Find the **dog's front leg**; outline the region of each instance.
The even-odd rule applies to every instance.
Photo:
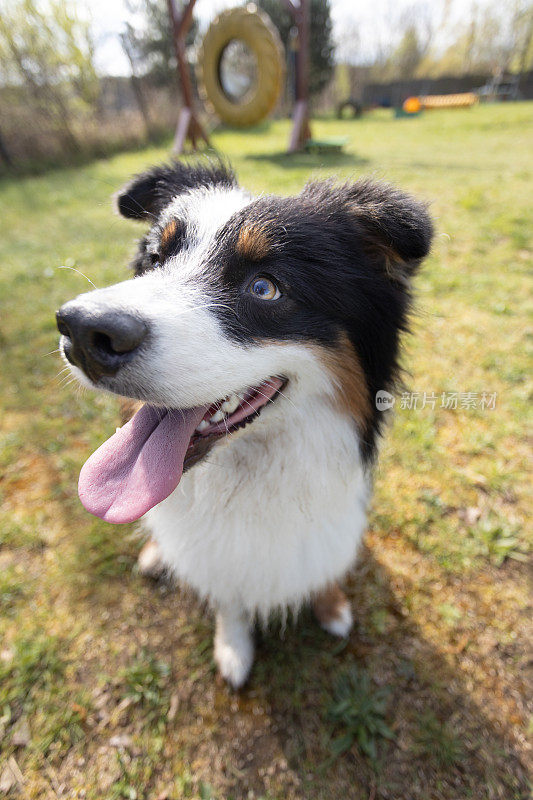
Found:
[[[159,546],[155,540],[150,538],[144,544],[138,556],[137,563],[137,572],[144,577],[156,580],[162,577],[167,569],[163,560]]]
[[[214,644],[214,657],[220,673],[225,680],[235,689],[240,688],[247,680],[254,658],[254,646],[252,630],[252,621],[247,613],[237,606],[223,606],[218,609],[216,616],[216,628]]]

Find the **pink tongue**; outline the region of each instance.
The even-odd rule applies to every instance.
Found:
[[[126,425],[120,429],[90,457],[81,470],[78,487],[79,496],[84,507],[91,513],[111,523],[126,523],[136,520],[171,494],[181,479],[183,464],[192,434],[206,413],[208,406],[184,410],[173,410],[167,411],[145,404]]]

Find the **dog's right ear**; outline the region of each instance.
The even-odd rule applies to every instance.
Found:
[[[136,176],[115,195],[116,210],[123,216],[130,219],[154,221],[165,206],[176,196],[194,188],[216,186],[224,186],[231,187],[236,185],[236,179],[232,170],[222,162],[209,162],[198,164],[188,164],[177,161],[167,165],[162,165]]]

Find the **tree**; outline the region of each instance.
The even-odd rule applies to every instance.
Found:
[[[508,64],[515,72],[522,73],[533,66],[533,4],[527,1],[515,0],[513,12],[511,19],[511,28],[513,43],[513,48],[508,60]]]
[[[349,24],[345,25],[340,37],[340,48],[344,59],[350,63],[369,67],[372,81],[389,81],[401,78],[477,74],[495,75],[502,72],[522,73],[533,67],[533,0],[486,0],[472,3],[458,16],[457,4],[449,0],[413,0],[406,8],[400,8],[398,4],[389,3],[386,15],[380,14],[378,2],[370,23],[357,14],[357,4],[354,4],[354,14]]]
[[[141,78],[138,73],[139,56],[137,48],[137,42],[133,28],[131,24],[127,23],[124,30],[120,35],[120,40],[123,50],[129,61],[131,70],[130,81],[134,95],[144,122],[147,135],[149,139],[153,136],[153,129],[148,104],[143,89]]]
[[[76,117],[95,103],[99,90],[99,86],[93,62],[94,49],[88,23],[78,19],[72,6],[65,0],[51,0],[43,6],[36,0],[12,0],[4,8],[0,17],[0,77],[2,84],[25,94],[25,103],[43,117],[50,121],[62,137],[64,145],[72,150],[77,149],[77,140],[73,124]]]
[[[530,0],[500,0],[500,2],[473,6],[469,17],[460,26],[455,23],[453,32],[448,28],[448,47],[440,50],[433,48],[422,61],[417,70],[418,76],[425,76],[481,74],[494,75],[508,71],[520,73],[531,67],[533,60],[533,6]]]
[[[126,33],[130,50],[135,53],[138,71],[150,80],[154,85],[165,86],[175,86],[177,81],[177,67],[167,4],[167,0],[129,0],[128,7],[133,11],[143,16],[143,27],[134,29],[130,26]],[[186,44],[191,47],[196,39],[198,31],[198,25],[194,17],[186,38]],[[178,13],[180,8],[180,3],[176,2]]]
[[[388,67],[393,77],[399,79],[408,79],[414,76],[424,54],[416,26],[411,23],[406,29],[399,44],[391,56],[388,62]]]
[[[309,86],[311,95],[317,95],[328,84],[332,76],[334,67],[334,44],[332,34],[332,26],[329,0],[310,0],[310,69]],[[294,27],[293,17],[287,9],[282,0],[258,0],[258,6],[266,12],[278,30],[287,53],[290,52],[292,36],[291,32]]]

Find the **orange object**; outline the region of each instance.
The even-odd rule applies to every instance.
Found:
[[[420,101],[418,97],[413,96],[406,99],[403,104],[403,109],[406,113],[411,114],[418,113],[422,107]]]

